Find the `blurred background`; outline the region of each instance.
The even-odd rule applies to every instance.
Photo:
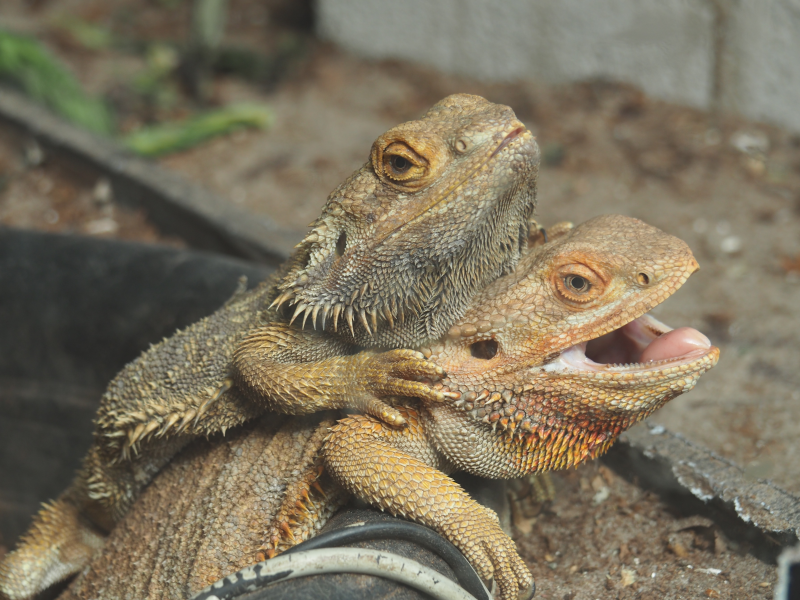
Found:
[[[0,12],[0,226],[191,247],[198,243],[160,225],[146,205],[121,198],[108,176],[67,168],[3,115],[5,98],[21,95],[81,129],[147,159],[205,189],[216,201],[270,231],[279,253],[288,251],[317,215],[329,192],[367,159],[372,141],[390,126],[415,118],[447,94],[467,91],[510,106],[535,133],[542,149],[538,218],[545,225],[561,220],[580,222],[604,212],[636,216],[688,241],[702,267],[677,295],[654,312],[670,326],[690,325],[706,333],[722,350],[721,362],[691,393],[677,399],[651,418],[740,466],[751,480],[768,478],[795,495],[800,494],[800,20],[798,0],[766,0],[756,3],[715,0],[504,1],[454,0],[3,0]]]

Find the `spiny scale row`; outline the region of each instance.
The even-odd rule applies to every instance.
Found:
[[[593,459],[603,454],[614,441],[614,436],[605,438],[599,435],[593,441],[585,440],[570,447],[567,437],[557,438],[550,443],[532,450],[518,450],[515,454],[518,463],[525,466],[525,471],[529,473],[567,469],[578,465],[588,459]]]
[[[126,437],[117,460],[125,461],[130,460],[132,454],[138,456],[138,445],[151,437],[160,438],[174,428],[173,435],[180,435],[193,421],[196,426],[200,419],[213,404],[217,400],[232,386],[232,380],[228,379],[218,390],[208,389],[209,397],[204,400],[198,408],[186,408],[185,404],[181,403],[172,407],[174,411],[170,413],[165,411],[163,406],[155,404],[148,408],[147,413],[139,411],[129,413],[126,418],[122,418],[117,421],[113,430],[104,434],[105,438],[113,438]],[[221,429],[223,436],[228,428],[224,426]],[[130,426],[137,421],[136,427]]]
[[[320,329],[324,331],[328,317],[332,319],[334,331],[338,331],[338,324],[341,316],[344,316],[352,335],[355,335],[354,328],[354,318],[358,318],[367,333],[371,335],[378,330],[378,317],[379,313],[388,324],[390,328],[394,329],[396,317],[401,323],[405,321],[405,313],[395,298],[391,298],[385,303],[378,307],[374,306],[366,309],[355,309],[352,303],[359,293],[365,293],[368,284],[364,284],[361,290],[355,290],[349,304],[342,302],[321,304],[302,302],[303,301],[289,302],[296,299],[296,292],[292,289],[287,290],[277,297],[269,307],[279,308],[288,301],[291,306],[296,304],[294,313],[290,320],[290,325],[303,313],[302,326],[303,329],[310,315],[312,327],[316,330],[319,315],[321,315]]]

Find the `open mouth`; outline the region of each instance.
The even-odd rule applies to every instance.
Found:
[[[711,352],[713,347],[707,337],[695,329],[688,327],[673,329],[646,314],[621,327],[598,338],[571,347],[562,352],[559,362],[564,366],[583,371],[620,372],[634,372],[656,370],[691,363]]]

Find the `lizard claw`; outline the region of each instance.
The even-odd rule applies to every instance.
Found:
[[[394,427],[402,427],[406,425],[406,420],[399,411],[380,399],[372,397],[365,397],[363,398],[357,398],[352,401],[352,406],[367,414],[369,414]]]
[[[446,393],[433,387],[428,381],[436,382],[447,375],[441,367],[426,359],[422,353],[411,350],[399,349],[376,354],[370,359],[368,381],[368,386],[371,392],[377,397],[395,396],[410,397],[417,397],[430,402],[443,402],[447,398]]]
[[[501,600],[516,600],[529,596],[534,584],[533,578],[528,568],[519,556],[514,541],[503,532],[494,512],[481,506],[485,511],[485,519],[479,516],[471,522],[452,523],[457,533],[454,537],[448,536],[463,553],[476,570],[481,578],[487,581],[493,578],[499,587]]]
[[[446,376],[445,370],[433,362],[425,358],[424,354],[418,351],[403,349],[394,349],[375,355],[376,363],[391,371],[393,375],[399,377],[438,380]]]

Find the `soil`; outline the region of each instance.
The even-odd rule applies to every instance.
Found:
[[[242,131],[165,158],[160,162],[253,212],[267,214],[300,237],[333,188],[367,159],[372,140],[392,125],[417,117],[428,107],[451,92],[471,92],[511,106],[537,136],[544,155],[539,181],[539,221],[546,225],[563,220],[579,222],[605,212],[636,216],[689,242],[702,267],[676,295],[653,312],[672,327],[687,325],[703,330],[721,350],[720,364],[703,378],[695,390],[673,401],[650,419],[742,466],[752,479],[768,478],[797,496],[800,491],[800,289],[800,135],[730,115],[711,114],[650,99],[631,87],[601,81],[550,87],[533,82],[493,85],[446,75],[419,66],[390,61],[374,62],[354,57],[268,17],[251,17],[261,4],[242,0],[232,3],[228,40],[268,53],[283,31],[300,37],[304,50],[277,85],[251,82],[225,74],[212,79],[212,102],[257,101],[269,104],[276,118],[269,131]],[[665,504],[596,464],[557,477],[559,493],[552,505],[532,521],[522,521],[520,545],[538,577],[539,598],[770,597],[776,571],[739,550],[711,525],[672,515]],[[163,241],[144,215],[127,212],[103,197],[102,181],[77,183],[47,163],[33,164],[23,141],[0,141],[0,224]],[[0,23],[38,34],[93,91],[109,95],[146,66],[141,53],[112,49],[92,52],[65,42],[48,23],[65,9],[114,28],[125,22],[125,35],[152,40],[185,36],[185,3],[149,2],[126,21],[116,14],[131,2],[104,3],[97,0],[55,0],[33,3],[11,0],[0,11]],[[184,95],[170,111],[146,111],[134,103],[122,104],[125,130],[149,120],[178,116],[194,106]],[[97,225],[111,215],[118,227]]]
[[[186,244],[176,237],[162,235],[143,212],[114,202],[112,190],[107,180],[103,178],[92,180],[79,176],[66,165],[51,157],[47,157],[35,141],[27,139],[4,127],[0,127],[0,226],[4,226],[107,238],[133,240],[150,243],[162,243],[182,247]]]
[[[536,516],[526,518],[520,509],[514,520],[518,534],[515,538],[521,554],[530,564],[537,586],[536,600],[592,600],[596,598],[652,600],[686,598],[772,598],[776,579],[775,568],[745,553],[747,549],[729,540],[712,522],[701,517],[676,514],[657,497],[626,481],[606,467],[595,462],[572,471],[554,476],[556,498]]]

